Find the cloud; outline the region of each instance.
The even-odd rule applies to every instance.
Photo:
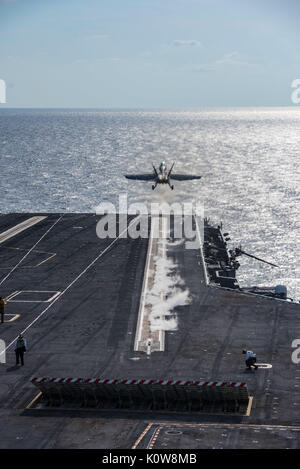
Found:
[[[120,62],[122,59],[118,57],[105,57],[107,58],[102,58],[96,59],[96,62]]]
[[[243,66],[250,67],[256,64],[254,64],[247,61],[243,60],[238,52],[232,52],[227,54],[226,54],[221,58],[216,60],[209,63],[199,65],[194,67],[192,71],[201,72],[206,72],[215,71],[221,67],[225,65],[239,66]]]
[[[198,49],[202,49],[204,48],[203,44],[199,41],[194,39],[192,40],[182,40],[176,39],[171,42],[163,44],[160,47],[160,53],[163,54],[170,54],[179,53],[179,50],[184,53],[187,53],[188,49],[190,51],[195,51]]]
[[[174,40],[172,44],[173,46],[178,47],[203,47],[202,43],[200,41],[196,40]]]
[[[226,64],[241,65],[249,66],[253,65],[251,64],[250,63],[240,59],[239,56],[240,55],[236,52],[231,52],[233,53],[226,54],[220,59],[215,61],[215,64],[218,65]]]
[[[92,14],[92,15],[73,17],[72,16],[71,20],[76,21],[96,21],[100,19],[104,19],[104,16],[102,15]]]
[[[146,51],[140,54],[140,56],[144,58],[152,57],[153,55],[153,53],[149,51]]]
[[[121,61],[122,59],[118,57],[106,57],[102,58],[86,59],[77,59],[72,62],[72,64],[78,65],[76,64],[88,64],[105,63],[103,62],[112,63],[116,63]]]

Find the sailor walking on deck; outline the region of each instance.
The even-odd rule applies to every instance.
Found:
[[[256,363],[256,355],[255,353],[251,351],[243,350],[243,354],[246,354],[246,361],[245,361],[247,368],[251,370],[251,369],[252,365],[257,371],[258,367],[255,363]]]
[[[1,297],[0,298],[0,311],[1,319],[1,323],[4,323],[4,310],[6,305],[6,301]]]
[[[21,360],[21,366],[25,365],[24,364],[24,351],[25,353],[27,349],[27,345],[26,338],[25,340],[21,334],[18,337],[18,338],[15,343],[14,348],[16,356],[16,365],[20,364],[19,363],[19,360]]]

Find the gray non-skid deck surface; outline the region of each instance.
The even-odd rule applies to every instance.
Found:
[[[133,351],[133,346],[148,240],[119,239],[26,333],[29,349],[25,356],[25,367],[14,368],[14,353],[11,347],[7,353],[7,364],[0,364],[0,448],[130,448],[150,422],[174,421],[182,426],[176,440],[161,428],[154,448],[196,447],[298,447],[298,426],[300,422],[300,366],[292,363],[292,341],[300,336],[300,306],[252,296],[247,296],[205,286],[200,251],[184,249],[184,245],[170,246],[168,254],[178,266],[177,271],[185,282],[183,288],[188,288],[192,299],[191,305],[177,307],[178,330],[166,333],[166,352],[155,352],[150,357]],[[31,376],[193,379],[243,381],[247,382],[250,393],[254,398],[250,417],[167,415],[142,415],[135,412],[122,413],[91,411],[74,412],[23,410],[37,392],[30,382]],[[16,291],[50,291],[49,296],[65,289],[113,240],[99,240],[96,235],[96,224],[100,217],[81,214],[66,214],[42,241],[20,266],[0,287],[0,295],[6,296]],[[0,245],[1,279],[10,270],[60,216],[52,213],[41,222]],[[50,303],[8,302],[6,313],[21,315],[14,321],[0,326],[0,337],[8,344],[44,310]],[[245,370],[242,348],[255,350],[259,362],[273,364],[271,369],[250,372]],[[0,233],[34,215],[10,215],[0,216]],[[269,430],[251,427],[250,424],[269,425]],[[39,265],[39,255],[42,262],[47,258],[45,253],[57,254]],[[199,423],[211,422],[205,431]],[[220,423],[233,425],[229,427],[219,427]]]

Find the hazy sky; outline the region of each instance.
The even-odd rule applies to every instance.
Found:
[[[291,105],[291,82],[300,76],[300,0],[65,0],[0,0],[0,79],[4,79],[7,85],[6,104],[0,107],[80,107],[119,108],[184,108],[208,106],[270,106]]]

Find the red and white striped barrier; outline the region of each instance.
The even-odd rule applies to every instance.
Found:
[[[140,408],[156,410],[172,410],[197,411],[207,407],[212,408],[216,405],[224,411],[232,411],[230,409],[238,409],[248,403],[249,398],[247,384],[243,382],[221,381],[177,380],[132,379],[76,378],[34,377],[31,381],[41,392],[48,406],[78,405],[82,407],[140,409]]]
[[[244,382],[234,382],[212,381],[204,381],[182,380],[162,380],[140,379],[112,379],[90,378],[89,379],[83,378],[53,378],[45,377],[41,378],[35,377],[30,381],[35,384],[42,383],[57,383],[61,384],[66,383],[74,384],[78,383],[83,384],[110,384],[141,385],[155,385],[178,386],[192,386],[221,387],[247,387],[247,384]]]

